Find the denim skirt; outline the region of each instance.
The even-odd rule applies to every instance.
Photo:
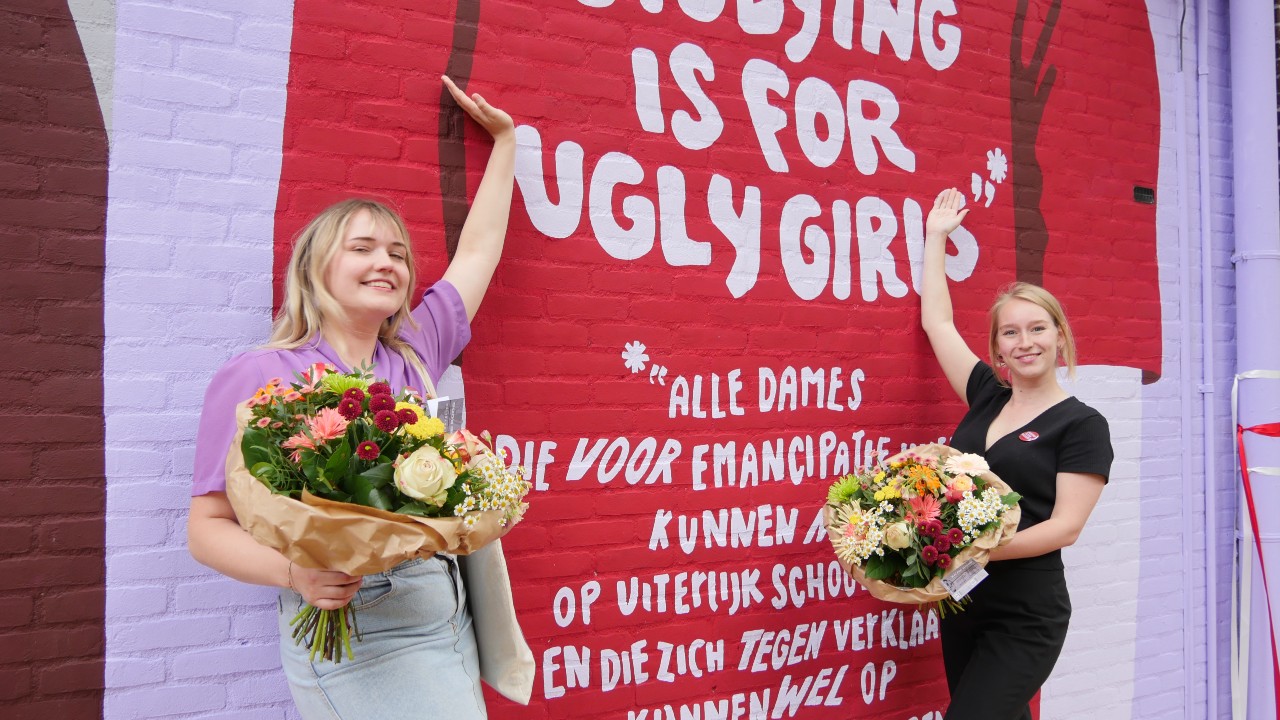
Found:
[[[303,606],[303,599],[291,590],[282,590],[279,612],[282,664],[300,715],[306,720],[360,720],[367,717],[382,720],[446,718],[453,720],[485,720],[486,712],[481,690],[477,645],[456,558],[445,554],[411,560],[380,574],[365,576],[361,588],[352,601],[362,639],[351,641],[355,658],[337,663],[308,659],[309,650],[294,643],[289,622]]]

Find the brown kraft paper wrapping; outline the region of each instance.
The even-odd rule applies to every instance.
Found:
[[[922,604],[938,601],[950,596],[940,577],[936,577],[925,586],[920,588],[897,587],[884,581],[867,579],[861,566],[846,563],[841,559],[841,564],[872,596],[885,601],[907,604]],[[992,533],[982,536],[954,557],[951,568],[955,568],[971,559],[985,567],[989,559],[990,551],[1009,542],[1017,529],[1021,514],[1021,507],[1016,505],[1007,510],[1002,516],[1000,525]],[[932,456],[942,460],[950,456],[963,454],[953,448],[935,443],[915,447],[889,458],[885,464],[901,459],[909,452],[922,456]],[[994,487],[1003,495],[1013,491],[1007,484],[992,472],[988,471],[979,475],[989,486]],[[834,506],[828,504],[825,509],[825,521],[829,536],[833,541],[840,531],[836,526]]]
[[[420,518],[346,503],[334,502],[305,493],[301,501],[273,493],[246,469],[241,450],[243,431],[252,416],[246,402],[237,406],[238,431],[233,439],[226,462],[227,495],[240,525],[259,543],[274,549],[302,567],[333,570],[360,576],[383,572],[406,560],[444,552],[466,556],[461,561],[479,647],[482,679],[500,693],[515,702],[529,703],[536,664],[516,618],[510,580],[499,540],[509,528],[503,528],[501,511],[484,511],[475,525],[468,530],[461,518]]]

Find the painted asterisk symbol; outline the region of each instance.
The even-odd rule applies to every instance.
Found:
[[[626,367],[634,374],[643,370],[650,357],[645,353],[646,347],[641,341],[626,342],[625,349],[621,354]]]

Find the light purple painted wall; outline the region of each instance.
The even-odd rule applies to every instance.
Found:
[[[168,716],[261,720],[293,717],[276,655],[272,591],[226,580],[193,563],[185,548],[185,517],[195,417],[208,376],[227,356],[266,337],[270,299],[269,268],[291,16],[288,0],[230,4],[213,0],[182,0],[164,5],[119,1],[107,248],[105,393],[107,414],[108,532],[107,719]],[[1199,467],[1205,423],[1200,416],[1200,273],[1193,271],[1185,289],[1180,252],[1199,258],[1198,216],[1185,217],[1171,200],[1179,195],[1178,173],[1190,166],[1190,190],[1196,189],[1194,12],[1183,29],[1183,75],[1176,76],[1182,3],[1156,0],[1148,3],[1157,48],[1165,122],[1158,222],[1166,365],[1161,381],[1141,389],[1140,519],[1104,530],[1141,536],[1140,591],[1134,643],[1118,643],[1101,632],[1090,635],[1095,672],[1063,679],[1063,693],[1096,680],[1117,664],[1132,664],[1132,718],[1205,717],[1204,567],[1213,567],[1219,618],[1229,618],[1229,574],[1236,480],[1230,473],[1229,386],[1235,368],[1230,169],[1225,2],[1213,3],[1212,138],[1213,311],[1203,327],[1214,346],[1214,417],[1208,420],[1220,472],[1189,498],[1180,495],[1184,466]],[[1204,488],[1218,493],[1215,537],[1185,537],[1187,522],[1201,528]],[[1227,667],[1218,665],[1219,717],[1229,708]],[[1185,383],[1193,383],[1193,427],[1184,433]],[[1181,92],[1191,113],[1178,126],[1170,116]],[[1106,573],[1076,591],[1105,593]],[[1183,620],[1197,624],[1189,648],[1180,629]],[[1192,552],[1193,577],[1183,578],[1183,553]],[[1220,659],[1227,659],[1226,633],[1216,633]],[[1193,582],[1189,606],[1181,583]]]
[[[293,714],[280,672],[274,631],[273,592],[222,578],[193,562],[184,544],[195,421],[209,375],[232,352],[261,341],[268,328],[272,236],[292,6],[281,0],[234,4],[186,0],[165,6],[119,1],[107,245],[105,385],[108,472],[106,717],[116,719],[175,715],[274,720]]]

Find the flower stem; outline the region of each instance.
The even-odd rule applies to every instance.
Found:
[[[322,660],[338,663],[343,660],[344,650],[347,660],[355,660],[351,639],[354,630],[358,641],[359,633],[354,610],[349,606],[336,610],[321,610],[306,604],[290,622],[292,629],[291,635],[296,644],[309,648],[309,660],[314,662],[317,656]]]

